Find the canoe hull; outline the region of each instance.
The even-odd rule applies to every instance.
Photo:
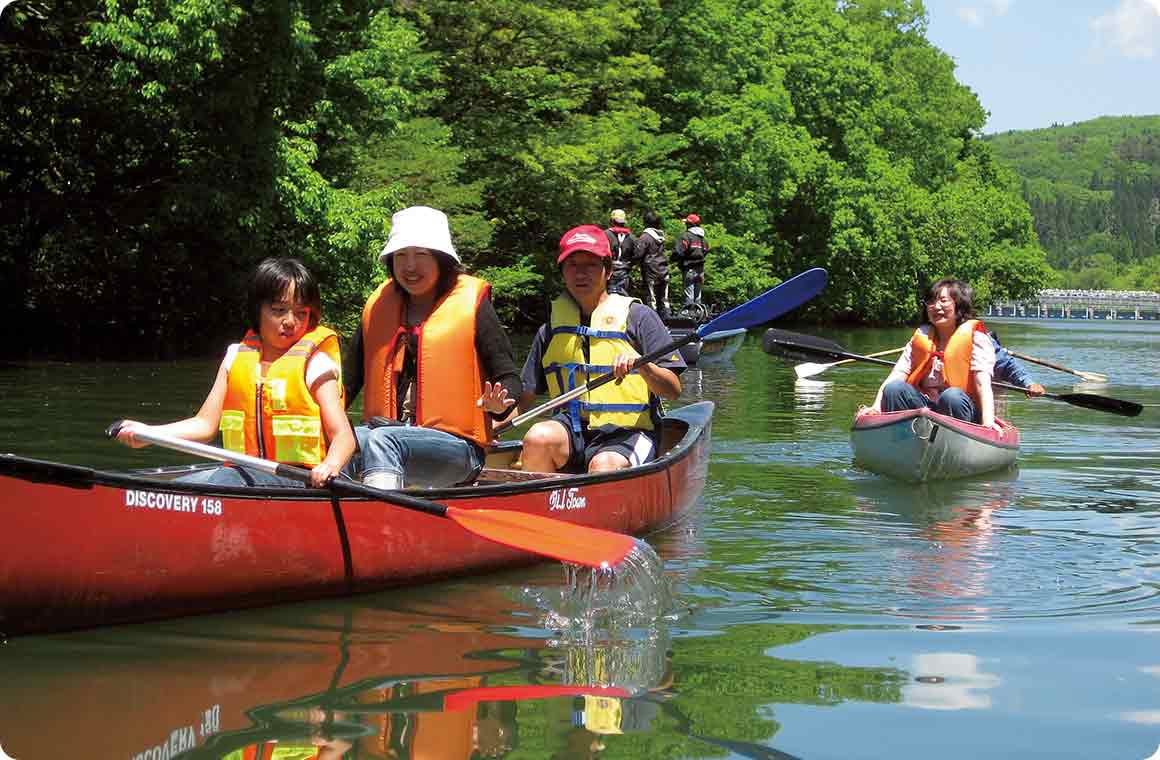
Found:
[[[747,331],[740,328],[739,329],[711,332],[702,338],[698,362],[701,366],[712,364],[724,363],[730,360],[744,342]]]
[[[747,331],[742,328],[729,330],[715,331],[707,334],[701,338],[682,345],[679,350],[684,361],[690,367],[702,364],[723,363],[731,359],[743,342]],[[703,325],[690,318],[671,318],[664,321],[674,341],[679,340],[695,332]]]
[[[855,461],[867,470],[906,482],[925,482],[967,477],[1010,467],[1017,459],[1019,448],[1019,430],[1005,422],[1005,433],[1001,438],[996,431],[939,414],[925,408],[891,413],[865,415],[855,419],[851,437]]]
[[[450,521],[375,501],[335,498],[327,492],[287,489],[222,488],[160,480],[133,473],[108,473],[0,455],[0,522],[8,527],[0,556],[0,632],[8,635],[129,622],[361,592],[540,561],[539,557],[481,539]],[[673,444],[664,457],[638,469],[605,475],[575,476],[427,491],[422,496],[461,509],[504,509],[640,535],[667,526],[696,503],[705,482],[709,452],[712,404],[701,403],[677,410],[666,419],[666,435]]]

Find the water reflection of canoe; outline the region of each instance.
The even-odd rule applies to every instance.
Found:
[[[0,740],[7,755],[16,758],[221,758],[225,751],[207,751],[206,744],[226,750],[275,738],[290,743],[310,736],[311,715],[315,707],[357,707],[366,745],[390,738],[371,718],[369,708],[392,697],[456,690],[421,718],[423,741],[467,745],[467,752],[404,756],[467,760],[478,714],[469,703],[516,698],[488,686],[534,684],[564,654],[551,649],[548,641],[503,632],[512,625],[511,607],[518,606],[501,581],[495,585],[467,582],[366,597],[357,603],[315,602],[240,612],[227,618],[212,616],[75,634],[14,639],[8,643],[0,699],[7,712],[0,720]],[[565,683],[529,696],[539,700],[570,691]],[[382,712],[411,710],[406,701],[384,706]],[[382,757],[364,750],[358,757]]]
[[[1015,463],[1019,448],[1019,430],[1004,421],[1005,433],[1001,438],[997,431],[942,415],[925,409],[866,415],[855,419],[851,437],[855,460],[868,470],[905,481],[922,482],[971,476],[1007,467]]]
[[[0,522],[10,527],[0,553],[0,632],[10,635],[143,620],[359,592],[537,561],[537,557],[480,538],[449,521],[382,503],[294,489],[225,488],[174,482],[172,476],[189,468],[114,473],[6,455],[0,457]],[[699,498],[706,476],[713,405],[705,401],[676,410],[665,418],[660,459],[640,467],[611,474],[539,477],[511,468],[519,453],[518,443],[504,443],[488,457],[487,467],[475,485],[422,492],[424,497],[463,509],[493,508],[523,512],[628,533],[645,533],[668,525]]]
[[[680,349],[682,357],[688,366],[728,361],[743,343],[746,333],[745,329],[740,328],[730,330],[716,331],[703,336],[700,340],[685,344]],[[665,321],[674,340],[682,339],[698,329],[699,323],[691,319],[683,318],[672,318]]]

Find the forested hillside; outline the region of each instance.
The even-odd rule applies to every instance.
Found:
[[[159,357],[215,353],[242,328],[241,277],[267,254],[301,256],[323,279],[327,322],[349,331],[367,294],[383,277],[376,260],[394,210],[418,202],[445,208],[468,266],[493,280],[500,315],[515,328],[544,318],[544,298],[559,287],[551,254],[561,232],[580,222],[606,223],[609,208],[624,207],[638,230],[644,210],[657,208],[674,238],[689,211],[701,215],[712,245],[705,299],[723,305],[737,302],[808,266],[826,266],[832,284],[808,312],[815,320],[911,321],[917,286],[933,277],[955,274],[974,281],[982,298],[1025,295],[1044,285],[1049,274],[1014,172],[997,163],[979,135],[985,116],[976,96],[954,79],[952,61],[925,38],[926,18],[918,0],[462,0],[303,2],[285,0],[16,0],[0,15],[0,198],[0,310],[11,331],[2,351]]]
[[[1058,271],[1057,286],[1071,288],[1141,290],[1160,290],[1160,116],[1106,117],[1082,123],[1030,131],[1011,132],[986,138],[996,155],[1017,171],[1022,180],[1022,192],[1032,211],[1040,243],[1047,252],[1050,265]]]

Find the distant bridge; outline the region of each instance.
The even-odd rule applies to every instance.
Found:
[[[1050,289],[1040,291],[1035,298],[1018,301],[1001,301],[988,306],[986,315],[1027,318],[1151,320],[1160,320],[1160,293],[1148,291],[1108,291]]]

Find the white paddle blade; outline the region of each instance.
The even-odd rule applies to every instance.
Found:
[[[1082,371],[1077,371],[1077,375],[1087,382],[1102,384],[1106,384],[1108,380],[1107,376],[1099,373],[1086,372]]]
[[[804,363],[795,365],[794,370],[798,379],[806,379],[822,373],[833,366],[834,363],[821,364],[815,363]]]

